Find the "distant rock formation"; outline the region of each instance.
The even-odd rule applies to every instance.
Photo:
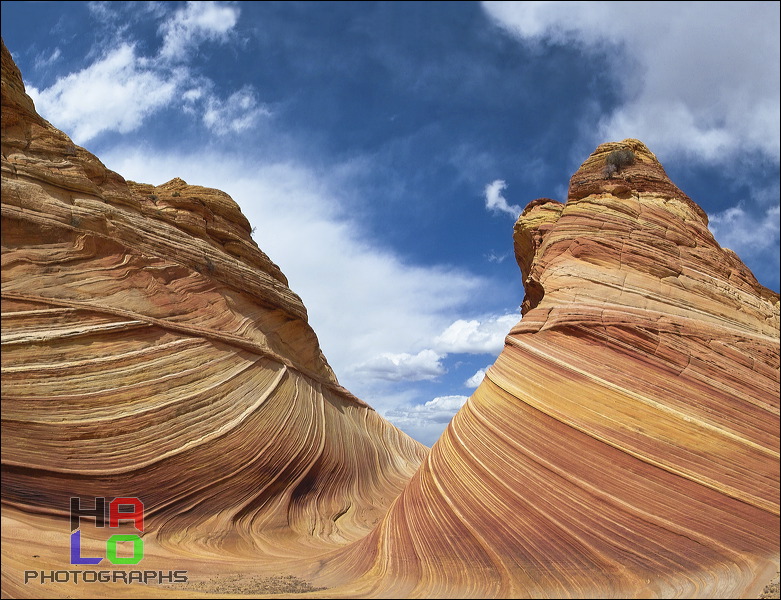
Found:
[[[2,47],[2,583],[3,597],[181,597],[180,593],[266,593],[348,598],[756,597],[779,568],[779,295],[761,286],[733,252],[719,247],[708,230],[706,214],[671,182],[652,153],[637,139],[599,146],[572,178],[566,205],[546,198],[529,203],[514,228],[515,249],[526,289],[522,320],[509,332],[503,353],[429,453],[340,386],[322,354],[300,299],[289,289],[283,274],[250,238],[249,224],[229,195],[175,179],[158,187],[126,181],[37,115],[6,46]],[[24,582],[24,571],[82,570],[69,562],[69,498],[77,495],[89,506],[95,497],[139,496],[147,509],[143,570],[188,570],[189,584],[156,586],[118,583]],[[635,159],[605,176],[606,157],[615,150],[631,150]],[[106,538],[84,529],[84,556],[101,555]]]

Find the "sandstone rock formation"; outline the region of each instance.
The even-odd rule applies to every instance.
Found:
[[[368,533],[429,451],[394,427],[340,386],[321,352],[300,300],[288,287],[284,275],[252,241],[248,222],[228,194],[174,180],[157,187],[127,182],[36,114],[5,45],[2,52],[2,434],[3,592],[12,595],[107,593],[84,588],[47,590],[23,585],[20,574],[37,566],[69,569],[69,498],[78,496],[90,507],[96,497],[138,496],[145,504],[147,530],[161,547],[198,556],[247,557],[264,553],[279,560],[329,550]]]
[[[241,590],[241,578],[286,574],[313,584],[286,589],[313,597],[603,597],[755,597],[777,571],[779,559],[779,295],[762,287],[733,252],[720,248],[708,230],[706,214],[671,182],[653,154],[637,139],[599,146],[572,178],[566,204],[542,198],[529,204],[515,226],[514,243],[526,291],[522,319],[507,336],[505,350],[429,454],[340,387],[320,352],[303,307],[277,268],[254,244],[240,210],[226,194],[173,181],[156,187],[126,182],[35,114],[15,66],[3,47],[3,338],[3,571],[3,593],[10,597],[73,596],[179,597]],[[68,496],[139,495],[150,507],[143,569],[187,569],[197,586],[22,584],[25,569],[68,569]],[[636,161],[606,180],[605,157],[615,149],[632,149]],[[100,539],[86,539],[85,553],[98,552]]]
[[[477,390],[453,420],[421,468],[375,531],[344,557],[343,567],[363,561],[368,574],[359,579],[366,594],[425,597],[434,580],[442,597],[755,597],[777,571],[779,546],[779,296],[760,285],[733,252],[720,248],[707,228],[707,215],[670,182],[655,156],[637,139],[599,146],[572,178],[566,204],[542,198],[529,204],[515,225],[515,246],[526,289],[522,320],[509,332],[504,350]],[[603,176],[606,155],[617,148],[632,149],[637,161],[612,179]],[[433,514],[437,527],[424,527]]]

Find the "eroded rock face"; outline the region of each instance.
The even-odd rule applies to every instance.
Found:
[[[670,182],[654,155],[636,139],[600,146],[573,177],[566,204],[543,198],[530,203],[515,225],[514,244],[526,291],[522,319],[509,333],[503,353],[429,454],[339,385],[306,321],[306,311],[276,265],[258,249],[236,204],[224,193],[173,180],[158,187],[126,181],[37,115],[8,52],[3,48],[2,226],[3,594],[9,597],[168,597],[244,590],[273,579],[275,591],[309,591],[309,597],[755,597],[778,569],[779,509],[779,296],[761,286],[733,253],[720,248],[708,231],[706,214]],[[24,584],[23,571],[83,569],[69,564],[69,497],[142,497],[148,514],[143,570],[188,570],[192,586]],[[632,150],[635,160],[606,177],[606,156],[617,149]],[[84,527],[83,556],[103,555],[106,539]]]
[[[779,296],[761,286],[732,252],[719,247],[708,230],[705,213],[670,182],[653,154],[636,139],[600,146],[573,177],[566,205],[545,198],[530,203],[515,225],[515,248],[526,288],[523,319],[509,333],[504,350],[383,521],[343,564],[364,560],[366,593],[421,597],[435,590],[441,597],[755,597],[777,570],[779,530]],[[607,154],[620,147],[633,150],[636,161],[607,180],[603,172]],[[381,568],[386,575],[381,581],[371,575]]]
[[[95,497],[138,496],[145,504],[148,553],[166,555],[170,569],[181,556],[248,560],[313,557],[368,533],[429,451],[394,427],[340,386],[322,354],[299,297],[289,289],[284,275],[254,243],[247,220],[228,194],[174,180],[159,186],[127,182],[36,114],[8,51],[2,46],[2,406],[3,593],[11,595],[106,595],[105,586],[24,586],[24,569],[69,569],[69,498],[82,497],[84,506],[93,506]]]

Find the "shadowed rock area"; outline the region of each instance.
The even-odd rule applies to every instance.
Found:
[[[306,310],[277,266],[254,243],[247,220],[228,194],[176,180],[157,186],[126,181],[37,115],[9,53],[2,47],[2,597],[301,597],[342,598],[758,597],[779,568],[779,295],[761,286],[733,252],[719,247],[708,229],[706,213],[671,182],[654,155],[637,139],[601,145],[573,176],[566,204],[543,198],[530,203],[516,222],[513,240],[526,291],[522,319],[508,334],[503,352],[430,453],[340,386],[306,320]],[[137,497],[145,501],[144,557],[140,565],[71,566],[69,499]],[[188,571],[188,584],[24,582],[25,571],[90,570]],[[85,523],[82,527],[81,556],[105,556],[106,532]],[[605,167],[612,151],[631,152],[633,160],[608,173]]]

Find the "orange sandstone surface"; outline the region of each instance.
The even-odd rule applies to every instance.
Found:
[[[288,288],[286,278],[250,238],[250,225],[228,194],[174,180],[158,187],[127,182],[36,114],[8,51],[2,46],[2,590],[7,597],[127,596],[162,593],[142,586],[24,584],[24,570],[86,568],[70,566],[69,498],[81,497],[83,506],[93,506],[95,497],[139,497],[145,504],[144,558],[138,569],[185,569],[195,578],[207,573],[257,572],[268,576],[296,571],[285,562],[312,564],[316,557],[368,534],[429,452],[427,448],[408,437],[340,386],[322,354],[299,297]],[[106,534],[94,527],[83,527],[83,556],[105,556]]]
[[[542,198],[529,204],[516,222],[513,239],[526,290],[522,319],[507,335],[504,351],[431,451],[400,432],[338,384],[307,321],[305,309],[276,265],[254,244],[247,220],[229,195],[176,180],[157,186],[127,182],[36,114],[16,66],[2,46],[2,597],[268,597],[379,598],[757,597],[779,566],[779,295],[761,286],[733,252],[720,248],[708,229],[706,213],[672,183],[653,154],[637,139],[601,145],[573,175],[566,204]],[[145,503],[144,560],[137,565],[71,566],[69,498],[91,507],[95,497],[138,497]],[[25,571],[188,571],[188,584],[25,582]],[[82,521],[81,556],[105,556],[107,532]],[[608,177],[603,168],[612,150],[631,150],[635,161]],[[127,522],[120,532],[137,533]]]

